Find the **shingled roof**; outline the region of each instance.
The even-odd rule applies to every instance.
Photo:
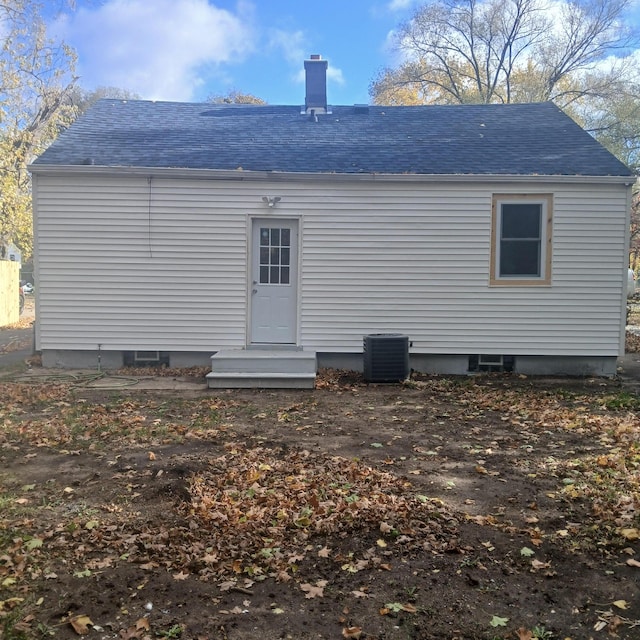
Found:
[[[369,107],[334,106],[330,113],[315,117],[302,114],[299,106],[228,105],[116,100],[100,100],[65,132],[34,162],[34,170],[43,165],[90,165],[112,167],[176,168],[313,173],[361,174],[628,176],[632,172],[552,103],[481,105]]]

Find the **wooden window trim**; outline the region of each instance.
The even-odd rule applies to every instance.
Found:
[[[490,258],[490,286],[551,286],[553,207],[553,194],[546,193],[540,194],[516,194],[503,193],[493,194],[492,203],[491,249]],[[499,276],[497,260],[500,228],[499,221],[499,206],[500,202],[523,203],[544,203],[543,210],[546,214],[546,225],[543,225],[543,234],[544,256],[542,265],[543,277],[512,278]]]

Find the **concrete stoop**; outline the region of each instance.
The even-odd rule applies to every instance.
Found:
[[[211,372],[206,376],[208,388],[314,388],[316,372],[316,352],[300,351],[250,349],[248,350],[237,350],[219,351],[211,357]]]

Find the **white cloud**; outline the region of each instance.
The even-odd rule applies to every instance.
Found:
[[[417,4],[417,0],[391,0],[387,6],[388,10],[394,12],[399,11],[403,11],[413,7],[413,6]]]
[[[293,69],[291,77],[293,81],[303,86],[305,82],[305,72],[302,65],[302,61],[309,58],[309,56],[318,52],[305,50],[307,43],[306,35],[302,31],[288,32],[276,29],[272,31],[269,37],[269,48],[282,52],[284,58]],[[327,71],[327,82],[339,85],[345,85],[345,79],[342,70],[329,64]]]
[[[274,29],[269,33],[268,42],[268,48],[281,52],[286,61],[290,64],[299,67],[302,60],[306,58],[311,52],[306,52],[305,47],[307,42],[306,37],[303,31],[290,32],[278,29]]]
[[[327,78],[328,82],[330,82],[341,85],[345,85],[345,81],[342,70],[339,68],[329,66],[327,73]]]
[[[196,89],[205,83],[204,73],[214,73],[221,63],[241,62],[253,50],[252,5],[247,2],[238,2],[236,13],[218,8],[204,0],[109,0],[96,8],[83,8],[59,21],[53,28],[79,52],[80,84],[85,87],[112,86],[130,90],[147,99],[192,100]]]

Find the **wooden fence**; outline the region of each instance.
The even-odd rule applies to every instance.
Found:
[[[20,316],[19,305],[19,276],[20,264],[16,262],[5,260],[0,260],[0,328],[18,322]]]

